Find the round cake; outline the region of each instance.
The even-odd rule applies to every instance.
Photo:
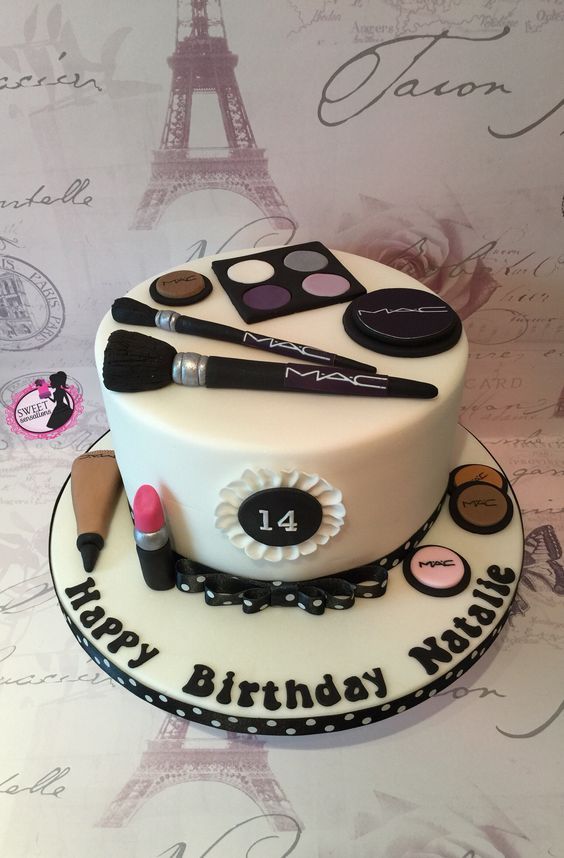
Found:
[[[187,388],[172,383],[163,388],[131,394],[102,389],[119,468],[130,504],[141,484],[153,485],[161,497],[173,546],[180,555],[224,573],[260,580],[301,581],[329,575],[378,560],[384,566],[433,519],[447,487],[467,357],[467,342],[463,333],[447,351],[416,358],[378,353],[360,345],[348,336],[341,320],[347,304],[335,303],[250,324],[253,339],[272,338],[310,346],[376,366],[378,373],[430,383],[439,390],[433,399],[345,396],[259,390]],[[336,260],[369,292],[407,290],[405,308],[399,303],[372,316],[400,322],[430,319],[407,299],[435,295],[408,276],[371,260],[335,251]],[[294,359],[223,342],[153,328],[142,332],[170,343],[177,352],[195,352],[239,359],[303,363],[299,350]],[[212,270],[212,257],[190,262],[188,267],[214,283],[212,294],[187,309],[185,314],[242,329],[246,326]],[[109,335],[120,329],[139,331],[137,327],[117,323],[109,312],[101,323],[96,340],[96,361],[100,377]],[[150,297],[150,279],[134,288],[128,295],[158,310],[164,309]],[[322,289],[309,273],[309,290]],[[293,265],[305,265],[289,247]],[[340,288],[335,275],[327,288]],[[236,261],[226,268],[237,272]]]
[[[523,548],[522,526],[516,499],[498,463],[457,420],[467,358],[467,343],[457,315],[444,301],[406,275],[369,260],[310,244],[203,259],[139,285],[116,303],[97,331],[96,356],[111,431],[77,459],[57,502],[50,535],[50,564],[60,606],[80,646],[118,683],[144,701],[177,716],[225,730],[290,736],[348,729],[399,714],[440,692],[483,656],[506,622],[519,580]]]

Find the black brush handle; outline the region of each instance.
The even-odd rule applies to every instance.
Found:
[[[282,391],[294,391],[327,394],[379,397],[384,396],[418,398],[434,398],[439,392],[434,385],[409,379],[396,378],[383,375],[354,372],[320,366],[310,366],[302,364],[279,364],[267,362],[249,361],[211,356],[207,358],[205,372],[205,386],[211,388],[231,388]]]
[[[235,343],[243,343],[244,332],[230,326],[210,321],[182,315],[176,319],[175,326],[176,332],[201,337]]]
[[[265,390],[285,390],[284,382],[287,364],[243,360],[211,356],[207,359],[206,368],[206,379],[205,386],[209,388],[227,388]]]
[[[287,357],[310,362],[320,365],[345,367],[354,370],[372,373],[376,371],[375,367],[310,346],[287,340],[281,340],[266,334],[241,330],[230,326],[186,316],[181,315],[176,319],[174,327],[176,332],[239,344],[251,348]]]

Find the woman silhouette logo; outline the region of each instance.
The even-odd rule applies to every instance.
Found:
[[[11,430],[28,438],[51,439],[76,424],[79,414],[83,412],[82,397],[76,386],[67,383],[67,374],[62,370],[49,375],[48,383],[44,378],[39,378],[12,396],[12,404],[6,408],[6,418]]]

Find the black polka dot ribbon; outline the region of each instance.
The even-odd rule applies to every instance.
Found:
[[[244,613],[256,613],[270,606],[297,607],[311,614],[320,615],[328,608],[338,610],[350,609],[354,604],[356,598],[379,598],[386,592],[388,574],[385,568],[377,564],[369,564],[349,570],[339,575],[299,582],[261,581],[241,578],[217,571],[181,557],[176,563],[176,585],[179,590],[189,593],[204,592],[206,605],[215,606],[241,605]]]

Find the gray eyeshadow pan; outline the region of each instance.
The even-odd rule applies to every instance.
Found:
[[[304,250],[296,250],[287,254],[284,259],[284,266],[292,270],[302,272],[309,272],[320,271],[328,265],[329,261],[326,256],[316,251]]]

